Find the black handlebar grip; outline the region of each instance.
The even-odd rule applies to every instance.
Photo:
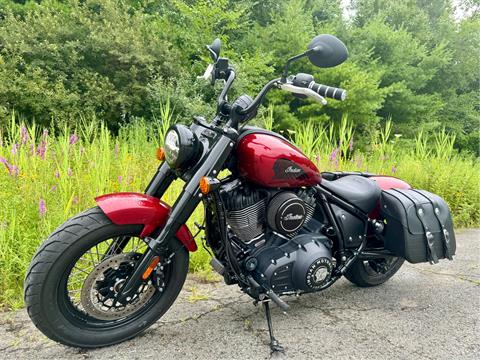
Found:
[[[330,98],[342,101],[346,99],[347,94],[346,90],[340,88],[332,87],[316,83],[312,81],[307,87],[316,92],[321,96]]]

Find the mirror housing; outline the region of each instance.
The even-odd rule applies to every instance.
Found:
[[[221,40],[218,38],[217,38],[211,43],[213,44],[209,45],[206,46],[214,63],[217,61],[220,55],[221,45]]]
[[[312,64],[318,67],[325,68],[337,66],[345,61],[348,57],[348,51],[344,43],[335,36],[327,34],[322,34],[314,37],[308,46],[307,55]]]

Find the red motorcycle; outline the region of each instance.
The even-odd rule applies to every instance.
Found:
[[[25,280],[25,300],[31,320],[49,338],[66,345],[87,348],[111,345],[134,337],[158,320],[172,305],[184,284],[189,264],[189,253],[198,249],[195,240],[185,223],[199,203],[203,201],[205,224],[197,227],[205,232],[205,241],[212,254],[211,266],[224,278],[226,284],[238,284],[241,290],[263,305],[266,313],[272,351],[284,350],[273,336],[269,304],[271,300],[285,311],[289,307],[281,296],[321,291],[332,285],[343,275],[355,285],[366,287],[382,284],[394,275],[406,260],[412,263],[425,262],[435,263],[444,258],[452,259],[456,246],[452,222],[448,206],[440,197],[425,191],[412,189],[407,183],[396,178],[356,172],[321,172],[304,154],[281,135],[262,129],[243,125],[255,116],[266,94],[273,89],[288,91],[301,98],[310,97],[326,105],[325,97],[343,101],[346,97],[345,90],[316,83],[310,74],[289,75],[289,64],[305,56],[317,67],[333,67],[345,61],[348,55],[345,45],[333,35],[319,35],[312,40],[305,52],[289,59],[281,77],[268,82],[255,98],[244,95],[229,103],[227,96],[236,74],[228,59],[220,56],[220,43],[218,39],[208,46],[213,62],[203,77],[212,81],[223,80],[225,85],[218,98],[217,116],[209,123],[196,116],[191,126],[175,125],[166,133],[165,148],[157,154],[163,161],[144,193],[120,193],[96,197],[97,206],[72,218],[59,227],[40,247],[32,261]],[[160,199],[177,177],[186,183],[172,208]],[[227,169],[231,175],[219,180],[220,172]]]

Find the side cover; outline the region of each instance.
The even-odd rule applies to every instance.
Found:
[[[119,225],[134,224],[140,224],[145,225],[139,237],[144,237],[148,236],[156,229],[164,226],[169,215],[170,211],[170,207],[165,203],[154,197],[143,194],[135,193],[115,193],[101,196],[95,199],[98,205],[109,219],[115,224]],[[177,238],[183,243],[188,250],[192,252],[198,250],[192,235],[185,223],[180,228],[176,234]]]

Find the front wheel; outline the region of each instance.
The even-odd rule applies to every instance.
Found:
[[[111,345],[132,338],[147,328],[162,316],[170,307],[178,295],[184,283],[188,270],[189,252],[175,239],[171,240],[169,246],[176,253],[169,260],[163,259],[148,281],[142,284],[136,293],[121,303],[116,301],[115,296],[132,272],[138,259],[146,249],[146,245],[138,236],[142,229],[142,225],[114,225],[99,208],[95,207],[69,220],[58,229],[44,242],[35,255],[27,272],[25,283],[25,301],[29,315],[36,327],[52,340],[74,347],[90,348]],[[119,242],[123,245],[118,248],[114,245]]]

